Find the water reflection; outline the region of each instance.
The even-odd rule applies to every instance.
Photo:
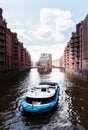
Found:
[[[69,96],[71,100],[71,104],[69,104],[69,118],[72,123],[73,124],[78,127],[76,128],[79,129],[88,129],[88,110],[87,112],[88,108],[88,83],[74,77],[72,79],[72,75],[68,75],[70,76],[67,75],[67,78],[71,81],[69,82],[72,82],[72,86],[68,86],[68,89],[67,87],[66,92]]]
[[[35,128],[39,129],[43,127],[46,127],[47,124],[51,126],[52,125],[54,124],[50,123],[49,123],[52,119],[56,112],[56,109],[52,110],[54,111],[50,111],[50,113],[45,114],[37,116],[30,116],[26,114],[22,113],[24,114],[23,119],[23,121],[27,127],[28,125],[30,129],[34,129]],[[49,127],[48,126],[48,128],[49,128]]]
[[[6,81],[6,82],[1,84],[0,86],[2,86],[0,92],[0,129],[5,130],[3,129],[16,130],[32,130],[30,129],[37,130],[80,130],[84,130],[88,129],[88,83],[86,83],[76,78],[75,78],[71,75],[66,74],[66,75],[62,72],[61,72],[57,69],[53,69],[51,73],[47,74],[39,74],[37,70],[36,69],[32,69],[30,72],[26,72],[13,78],[10,80]],[[32,117],[32,118],[28,115],[25,116],[22,112],[19,111],[18,106],[20,100],[22,99],[26,92],[30,87],[34,86],[40,82],[42,81],[53,81],[59,83],[60,87],[60,99],[58,104],[58,108],[54,111],[50,112],[46,115],[42,116]]]

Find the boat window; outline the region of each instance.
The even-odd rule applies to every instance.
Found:
[[[46,88],[42,88],[41,91],[44,92],[46,91]]]
[[[55,94],[54,96],[47,98],[41,99],[41,104],[44,104],[52,102],[55,98]]]
[[[28,97],[26,97],[26,102],[28,103],[32,103],[32,99]]]
[[[56,94],[54,96],[47,98],[34,98],[26,97],[26,102],[32,104],[34,101],[36,105],[36,103],[39,104],[44,104],[52,102],[55,98]]]

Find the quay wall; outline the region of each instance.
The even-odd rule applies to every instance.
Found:
[[[88,82],[88,72],[86,70],[85,72],[81,71],[73,70],[69,69],[65,69],[65,73],[67,73],[71,74],[76,77],[87,82]]]
[[[3,72],[0,72],[0,82],[2,82],[6,80],[10,79],[16,76],[26,72],[26,71],[30,71],[30,68],[23,68],[25,69],[13,70],[9,71],[5,72],[7,71]]]

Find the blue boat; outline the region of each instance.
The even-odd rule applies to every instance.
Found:
[[[32,88],[31,88],[29,92],[27,92],[25,97],[21,102],[21,104],[20,104],[22,108],[25,112],[27,112],[31,114],[39,114],[49,111],[55,107],[58,103],[59,97],[59,93],[60,89],[58,83],[52,82],[54,83],[50,82],[40,82],[42,83],[38,83],[40,84],[36,86]]]

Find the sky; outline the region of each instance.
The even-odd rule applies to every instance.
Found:
[[[64,50],[65,46],[66,48],[67,43],[70,39],[72,31],[73,32],[75,32],[75,27],[77,23],[81,22],[82,19],[83,21],[88,12],[88,0],[42,0],[0,0],[0,8],[4,9],[3,10],[3,17],[6,19],[7,23],[7,27],[11,29],[12,32],[17,32],[17,36],[19,40],[19,41],[23,42],[24,47],[25,47],[30,54],[33,61],[38,61],[41,54],[42,53],[51,53],[52,55],[53,60],[59,59],[63,54]]]

